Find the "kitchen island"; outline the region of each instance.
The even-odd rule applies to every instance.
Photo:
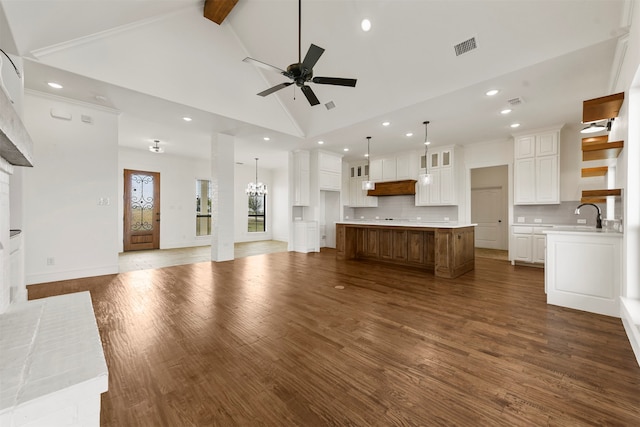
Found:
[[[432,271],[436,277],[454,278],[474,269],[475,260],[474,249],[474,224],[461,225],[446,223],[423,223],[411,221],[393,221],[377,220],[375,221],[348,221],[336,223],[336,244],[338,260],[362,259],[421,268]]]

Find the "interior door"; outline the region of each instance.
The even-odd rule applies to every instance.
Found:
[[[507,249],[503,247],[504,219],[502,216],[502,188],[480,188],[471,190],[471,222],[477,224],[475,231],[475,247],[497,249]]]
[[[130,251],[152,249],[159,249],[160,230],[160,175],[156,172],[149,172],[124,169],[124,251]]]

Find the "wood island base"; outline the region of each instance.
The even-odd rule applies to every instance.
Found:
[[[474,247],[474,226],[439,227],[435,226],[397,225],[374,225],[367,223],[337,223],[336,228],[337,260],[363,259],[421,268],[432,271],[436,277],[449,278],[455,278],[474,269],[475,260]]]

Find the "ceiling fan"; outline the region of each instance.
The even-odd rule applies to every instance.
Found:
[[[318,46],[311,44],[309,49],[306,54],[304,60],[301,61],[301,0],[299,0],[298,38],[299,43],[298,56],[298,63],[291,64],[287,67],[286,71],[277,67],[249,57],[245,58],[243,61],[268,70],[274,71],[287,77],[293,81],[279,84],[257,94],[264,97],[295,83],[301,90],[312,107],[320,103],[310,86],[306,85],[307,82],[322,84],[355,87],[357,80],[355,79],[331,77],[313,77],[313,68],[325,50]]]

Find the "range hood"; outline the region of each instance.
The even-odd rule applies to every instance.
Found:
[[[403,180],[399,181],[382,182],[375,183],[375,190],[368,190],[367,195],[370,196],[385,196],[408,195],[415,195],[416,193],[415,188],[416,180]]]

